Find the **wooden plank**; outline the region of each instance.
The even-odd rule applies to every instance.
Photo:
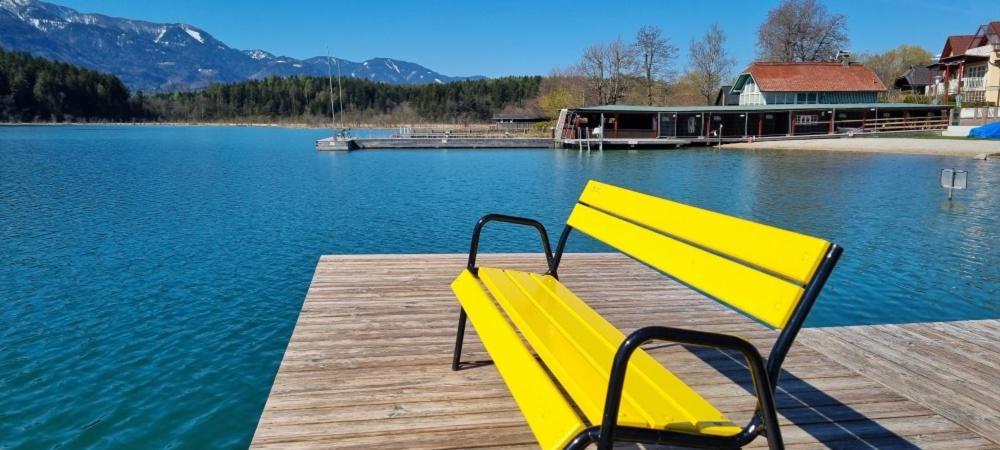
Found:
[[[448,286],[465,265],[465,255],[361,255],[322,257],[252,442],[253,448],[364,448],[369,449],[538,448],[528,426],[473,330],[468,333],[462,360],[479,362],[478,366],[454,372],[449,369],[459,307]],[[788,357],[776,397],[783,433],[789,448],[861,447],[996,448],[996,444],[958,424],[962,421],[910,398],[908,393],[887,388],[875,372],[866,378],[850,365],[835,362],[825,355],[838,353],[840,346],[794,345]],[[742,335],[766,352],[777,333],[618,254],[567,254],[560,272],[564,284],[624,333],[645,325],[675,326]],[[755,407],[745,363],[737,356],[718,351],[658,343],[645,346],[647,352],[739,424],[749,419]],[[959,353],[978,363],[988,363],[997,352],[978,335],[992,336],[998,328],[931,326],[925,339],[916,340],[921,328],[906,328],[904,334],[921,350],[937,339],[953,344]],[[483,254],[480,259],[488,266],[544,271],[544,259],[536,254]],[[758,438],[751,447],[766,447],[766,441]]]
[[[838,362],[922,404],[932,410],[1000,445],[1000,369],[996,362],[1000,353],[991,350],[992,342],[986,330],[997,327],[998,320],[986,320],[945,323],[841,327],[807,329],[802,331],[801,342],[822,352]]]

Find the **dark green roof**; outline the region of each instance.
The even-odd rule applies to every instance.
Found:
[[[752,77],[750,73],[742,73],[737,79],[734,83],[731,88],[731,94],[737,94],[741,92],[747,80]]]
[[[711,106],[654,106],[632,105],[605,105],[573,108],[569,108],[573,111],[588,112],[650,113],[669,112],[673,113],[682,112],[722,112],[731,111],[738,112],[742,111],[795,110],[868,109],[874,108],[885,109],[947,109],[953,107],[949,105],[936,105],[905,103],[856,103],[854,104],[794,104]]]

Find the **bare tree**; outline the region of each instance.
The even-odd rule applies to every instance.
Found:
[[[725,49],[726,36],[724,31],[716,24],[712,24],[707,32],[700,40],[692,39],[689,51],[690,68],[689,74],[697,88],[698,93],[704,97],[707,103],[711,102],[724,80],[730,77],[734,63],[733,59],[727,53]]]
[[[849,41],[846,30],[847,19],[844,15],[830,13],[825,5],[816,0],[783,0],[777,7],[769,11],[767,18],[758,29],[758,59],[764,61],[802,62],[835,60],[838,51],[848,47]]]
[[[636,67],[636,54],[633,47],[624,43],[621,38],[617,38],[608,45],[600,43],[587,48],[582,55],[580,66],[580,70],[588,79],[599,103],[608,104],[614,104],[620,101],[626,94],[630,80],[634,76]]]
[[[636,74],[637,64],[637,55],[634,47],[625,43],[619,36],[609,44],[607,48],[608,65],[609,71],[608,95],[606,104],[615,104],[621,101],[625,97],[630,83]]]
[[[581,60],[579,69],[588,80],[592,91],[596,92],[597,103],[604,103],[606,97],[608,68],[606,67],[607,55],[607,50],[603,43],[599,43],[591,46],[584,50]]]
[[[672,44],[668,38],[663,37],[659,27],[646,25],[640,28],[637,33],[634,45],[638,58],[642,58],[639,62],[645,84],[648,104],[653,105],[653,88],[656,80],[670,76],[672,64],[677,55],[678,49]]]

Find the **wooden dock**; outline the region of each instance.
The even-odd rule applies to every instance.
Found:
[[[693,144],[704,145],[707,141],[702,139],[652,138],[609,138],[602,140],[595,138],[588,139],[561,139],[559,142],[562,148],[575,149],[597,150],[602,147],[605,149],[658,149],[675,148],[689,146]]]
[[[535,448],[532,436],[515,403],[472,332],[467,337],[463,361],[481,361],[481,365],[454,372],[449,369],[458,309],[448,284],[465,264],[466,255],[362,255],[322,257],[252,442],[253,448]],[[805,329],[785,364],[777,395],[783,435],[788,448],[1000,448],[1000,431],[997,427],[1000,381],[1000,321],[982,321],[898,326]],[[567,254],[560,269],[561,280],[623,331],[654,324],[740,334],[766,349],[777,334],[618,254]],[[659,344],[647,350],[739,423],[749,418],[754,406],[748,375],[739,358],[723,352]],[[544,271],[544,258],[536,254],[480,255],[480,263]],[[751,445],[766,447],[764,438]]]
[[[389,137],[385,138],[354,138],[343,141],[338,141],[332,138],[321,139],[316,141],[315,146],[316,150],[338,151],[375,149],[507,149],[530,148],[551,148],[554,144],[553,139],[541,138],[509,137]]]

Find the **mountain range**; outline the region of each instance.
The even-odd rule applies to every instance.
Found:
[[[81,13],[71,8],[35,0],[0,0],[0,48],[22,52],[114,74],[131,88],[160,92],[199,89],[212,83],[241,81],[276,76],[306,75],[325,76],[332,66],[334,75],[339,70],[344,77],[362,78],[377,82],[405,84],[443,83],[484,77],[462,77],[446,76],[415,63],[386,58],[375,58],[359,62],[321,56],[305,59],[278,56],[260,49],[241,50],[230,47],[203,29],[180,23],[167,24]]]

